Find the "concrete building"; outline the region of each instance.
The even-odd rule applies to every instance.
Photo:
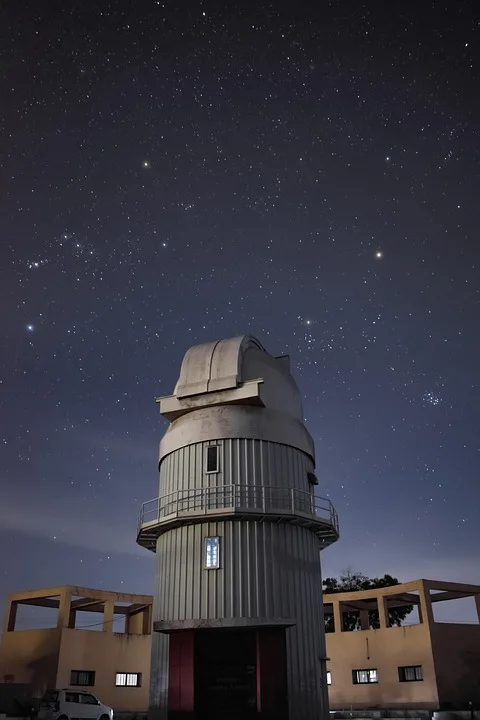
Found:
[[[480,707],[480,624],[435,622],[433,607],[442,602],[474,596],[480,623],[480,586],[424,580],[418,580],[396,586],[374,590],[324,595],[324,614],[333,616],[335,632],[327,633],[328,676],[330,706],[332,710],[359,710],[367,708],[425,708],[433,710],[453,708],[458,709],[467,708],[469,701]],[[395,608],[413,605],[417,623],[399,627],[391,625],[391,611]],[[344,631],[344,613],[353,613],[358,617],[358,631]],[[371,629],[371,611],[378,612],[380,629]],[[407,616],[406,622],[413,621],[412,617]]]
[[[0,681],[6,683],[30,684],[34,697],[41,697],[45,689],[75,686],[88,689],[104,703],[119,711],[144,711],[147,705],[150,677],[151,621],[152,597],[94,590],[88,588],[64,586],[13,594],[8,597],[5,625],[0,647]],[[17,629],[17,616],[22,606],[48,608],[57,612],[55,627],[43,628]],[[91,622],[86,630],[76,627],[77,616],[88,612]],[[114,632],[114,618],[124,617],[124,632]]]
[[[480,586],[424,580],[418,580],[389,588],[324,596],[324,615],[335,620],[335,631],[326,634],[327,679],[331,710],[335,711],[398,710],[465,709],[470,701],[480,707]],[[9,597],[7,619],[0,647],[0,682],[31,684],[38,698],[46,687],[79,686],[95,695],[118,711],[146,713],[148,706],[151,642],[152,597],[100,591],[83,588],[64,587],[13,594]],[[475,596],[479,623],[435,622],[436,609],[442,602]],[[54,628],[21,630],[15,627],[16,613],[23,606],[37,605],[57,609],[58,618]],[[391,627],[391,611],[406,604],[415,608],[406,620],[412,625]],[[341,631],[346,613],[355,613],[359,631]],[[124,617],[126,633],[116,633],[112,619]],[[90,629],[74,628],[79,614],[89,612],[84,617]],[[370,628],[373,612],[378,612],[381,628]],[[188,665],[188,656],[180,656],[179,661]],[[185,630],[184,643],[190,642]]]
[[[271,357],[256,339],[245,336],[193,347],[186,352],[174,394],[159,399],[161,414],[171,423],[160,444],[159,497],[143,505],[137,542],[156,553],[156,581],[153,625],[150,709],[152,718],[246,718],[259,715],[278,720],[319,720],[328,716],[328,702],[320,551],[338,539],[338,519],[330,502],[316,496],[315,456],[313,440],[304,425],[300,393],[290,371],[288,357]]]

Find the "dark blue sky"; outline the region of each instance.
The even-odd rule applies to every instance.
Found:
[[[0,37],[0,229],[1,375],[0,593],[65,583],[140,592],[153,590],[153,556],[135,545],[136,518],[141,503],[158,495],[157,448],[164,427],[153,398],[172,391],[184,352],[192,344],[245,333],[255,334],[272,354],[289,353],[305,400],[305,416],[317,447],[319,493],[331,497],[340,515],[342,539],[323,555],[325,575],[333,575],[350,566],[366,573],[480,582],[479,543],[479,260],[478,227],[480,106],[478,102],[480,16],[475,3],[411,4],[339,2],[244,2],[66,2],[47,10],[32,2],[3,4]]]

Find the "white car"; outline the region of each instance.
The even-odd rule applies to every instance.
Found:
[[[47,690],[41,700],[38,715],[38,720],[113,720],[113,709],[103,704],[92,694],[82,690],[70,689],[60,689],[58,690]]]

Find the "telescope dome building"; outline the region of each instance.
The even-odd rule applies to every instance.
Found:
[[[151,720],[190,718],[205,720],[259,717],[281,720],[327,720],[328,706],[320,551],[338,539],[338,519],[331,502],[316,495],[315,455],[313,441],[304,424],[300,392],[290,370],[289,357],[272,357],[254,337],[242,336],[196,346],[186,351],[173,394],[159,399],[160,412],[170,423],[160,443],[159,497],[142,505],[137,543],[156,553],[156,578],[153,623],[150,706]]]

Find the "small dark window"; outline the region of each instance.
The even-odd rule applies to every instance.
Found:
[[[314,485],[318,485],[319,484],[318,479],[314,473],[312,472],[308,472],[307,475],[308,480],[310,484]]]
[[[219,446],[216,445],[207,447],[207,451],[206,470],[207,473],[214,473],[219,471],[219,466],[218,447]]]
[[[71,673],[70,685],[75,686],[84,686],[93,687],[95,684],[95,671],[86,671],[72,670]]]
[[[65,695],[65,702],[70,703],[78,703],[80,702],[79,697],[79,693],[66,692]]]
[[[116,674],[116,679],[115,683],[117,687],[141,687],[141,673],[132,673],[120,672]]]
[[[47,690],[44,694],[41,701],[43,703],[53,703],[57,702],[58,698],[58,691],[54,690]]]
[[[422,665],[416,666],[406,666],[398,667],[399,681],[402,682],[406,682],[423,681],[423,676]]]
[[[378,676],[377,669],[362,669],[358,670],[352,670],[352,680],[353,684],[361,684],[378,683]]]
[[[100,704],[98,700],[93,695],[82,693],[79,694],[80,701],[82,704],[93,705],[98,705]]]

